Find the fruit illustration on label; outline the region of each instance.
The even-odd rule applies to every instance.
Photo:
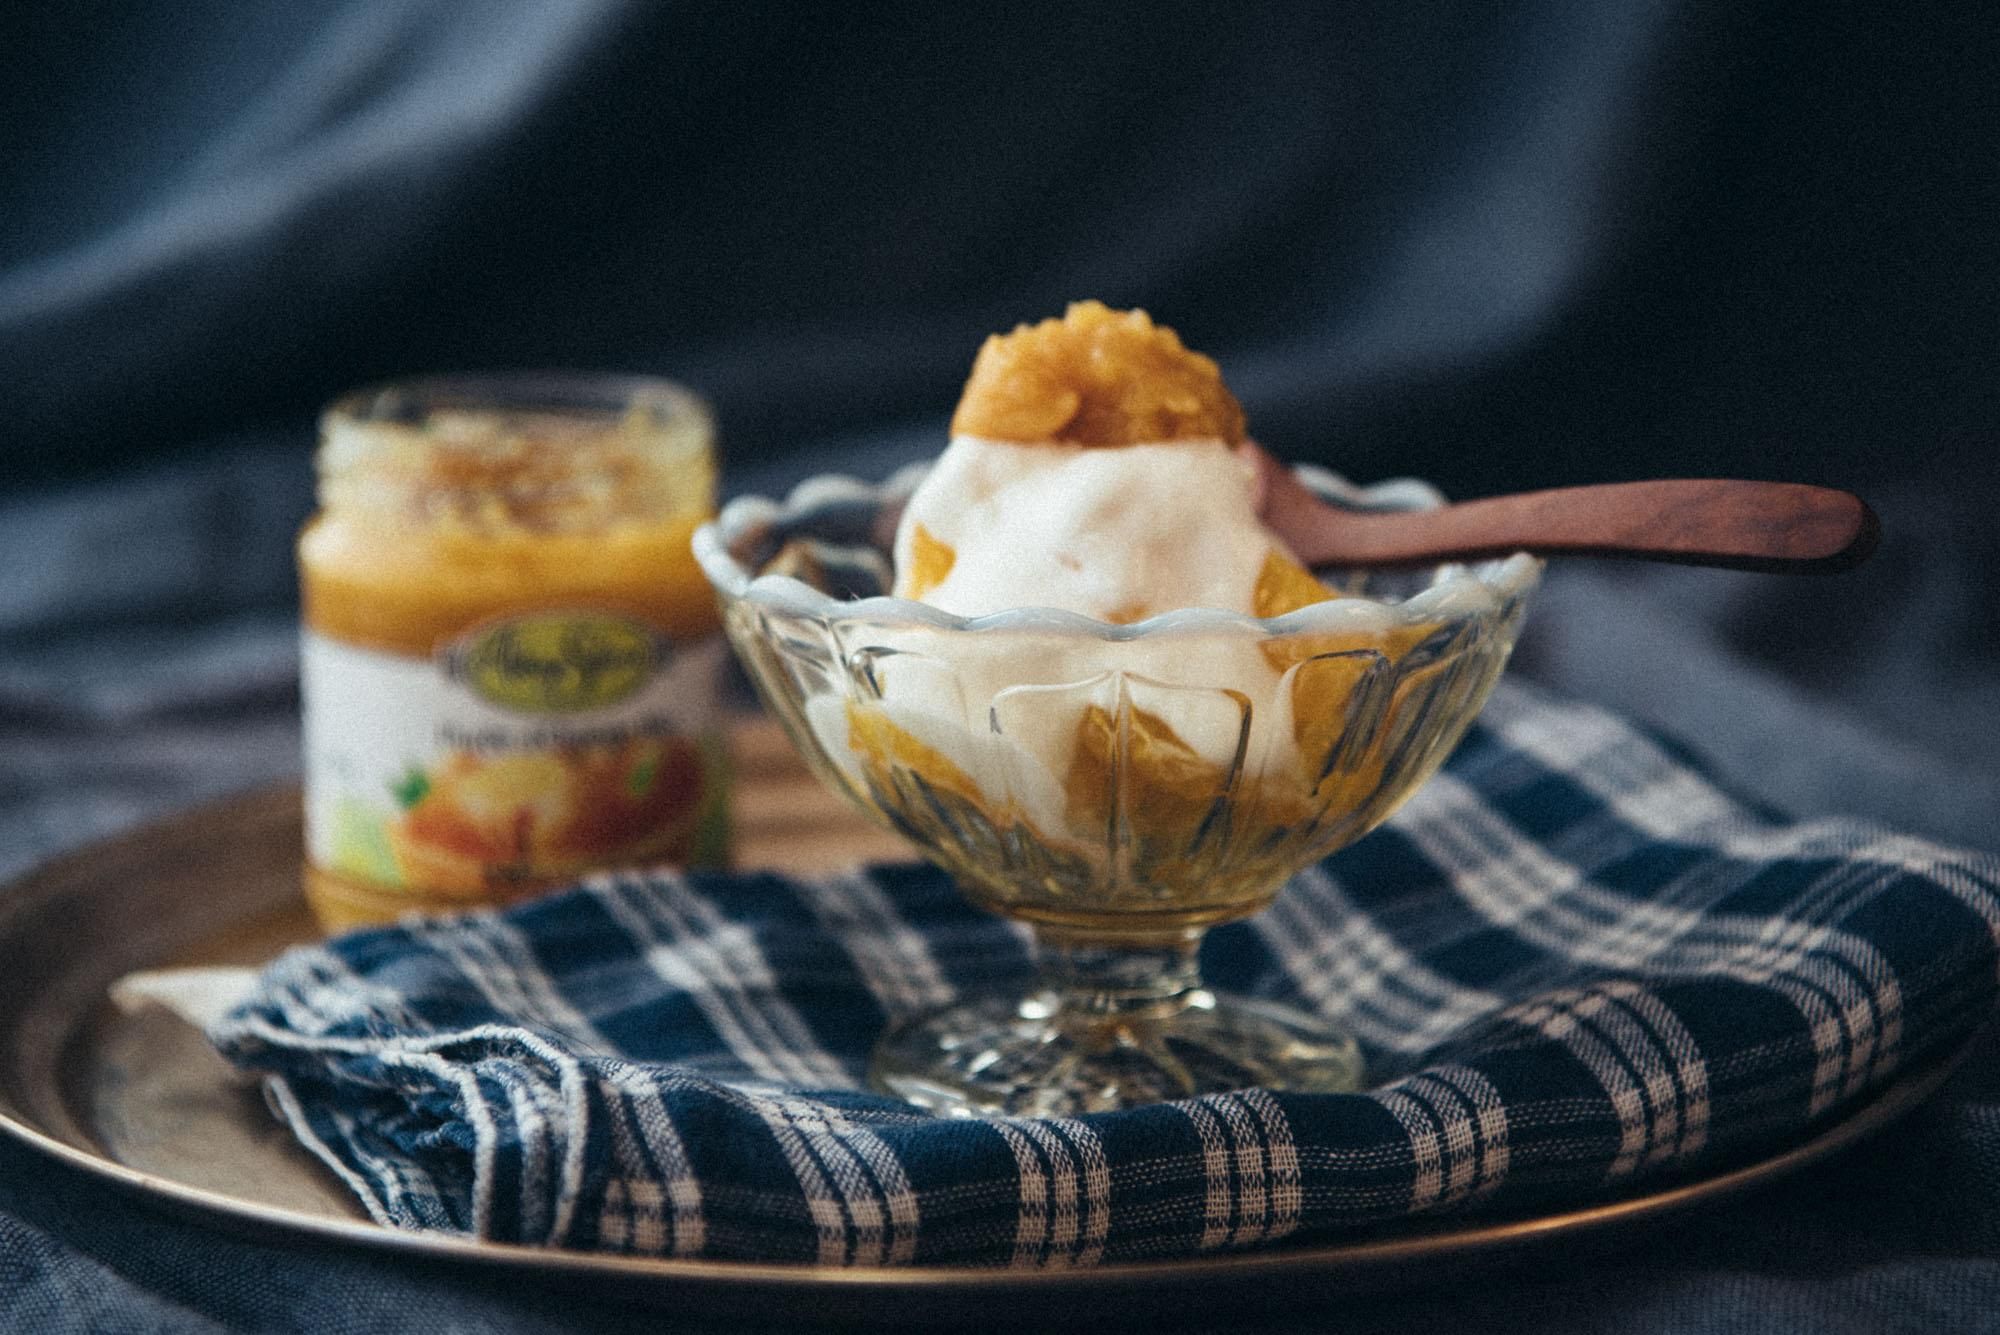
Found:
[[[350,796],[338,799],[333,805],[330,844],[331,862],[334,869],[374,884],[400,885],[400,875],[386,834],[390,817],[387,812],[362,800]]]
[[[490,754],[449,751],[426,776],[417,796],[388,826],[388,841],[402,882],[462,893],[559,881],[594,866],[685,858],[703,803],[705,772],[700,746],[688,737],[640,738],[618,744]]]

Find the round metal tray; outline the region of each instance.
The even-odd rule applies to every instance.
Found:
[[[122,1014],[107,1002],[108,985],[133,970],[196,964],[255,964],[314,931],[298,893],[300,835],[298,794],[286,788],[225,801],[75,853],[0,891],[0,1128],[53,1158],[211,1226],[321,1245],[358,1247],[617,1291],[688,1313],[865,1321],[876,1326],[972,1319],[988,1325],[1073,1320],[1083,1311],[1114,1311],[1122,1318],[1251,1310],[1420,1284],[1555,1253],[1568,1265],[1583,1248],[1615,1248],[1640,1230],[1810,1166],[1879,1130],[1923,1100],[1948,1074],[1948,1065],[1909,1074],[1839,1122],[1769,1156],[1635,1194],[1536,1217],[1438,1219],[1330,1243],[1178,1261],[1037,1272],[934,1268],[838,1269],[623,1257],[502,1245],[380,1227],[268,1113],[258,1090],[233,1072],[191,1027],[160,1011]],[[900,854],[903,846],[863,824],[806,774],[773,731],[753,727],[739,736],[739,847],[743,863],[805,870]]]

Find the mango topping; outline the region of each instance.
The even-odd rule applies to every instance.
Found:
[[[979,351],[951,425],[954,434],[1021,443],[1060,442],[1098,447],[1194,439],[1218,439],[1233,445],[1244,438],[1244,414],[1211,358],[1186,349],[1173,329],[1155,325],[1143,310],[1115,311],[1095,300],[1070,304],[1064,316],[989,337]]]

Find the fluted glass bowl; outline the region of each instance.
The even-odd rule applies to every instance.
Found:
[[[1318,571],[1342,596],[1272,619],[1190,608],[1122,626],[1038,607],[967,619],[887,594],[894,519],[924,471],[919,466],[878,487],[835,476],[805,482],[784,501],[740,498],[695,535],[696,556],[720,597],[726,631],[766,703],[821,778],[949,871],[974,902],[1034,929],[1041,975],[1024,995],[977,997],[899,1022],[878,1046],[871,1078],[877,1087],[939,1112],[1063,1115],[1252,1085],[1323,1092],[1357,1088],[1363,1077],[1353,1040],[1317,1018],[1267,1003],[1218,996],[1200,984],[1195,951],[1206,928],[1260,912],[1291,874],[1373,829],[1440,765],[1481,707],[1503,667],[1541,564],[1527,556],[1419,572]],[[1438,505],[1435,491],[1407,479],[1361,490],[1320,469],[1299,473],[1323,497],[1361,509]]]

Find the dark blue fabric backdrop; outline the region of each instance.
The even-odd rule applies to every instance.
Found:
[[[1148,307],[1222,361],[1265,442],[1365,479],[1414,471],[1459,494],[1667,472],[1789,477],[1861,487],[1885,512],[1884,553],[1858,575],[1823,582],[1574,564],[1555,570],[1533,612],[1519,670],[1677,733],[1744,793],[1802,814],[1860,813],[1960,843],[2000,846],[2000,440],[1998,19],[1985,3],[1827,6],[1796,0],[1530,0],[1504,7],[1370,0],[1338,5],[749,6],[615,0],[138,5],[54,0],[0,9],[0,875],[149,815],[296,770],[291,533],[311,504],[307,460],[316,405],[357,381],[433,369],[556,364],[628,368],[684,378],[718,403],[734,486],[768,486],[832,466],[873,473],[934,448],[977,339],[1085,295]],[[1298,1325],[1400,1323],[1412,1330],[1985,1329],[2000,1317],[2000,1093],[1988,1053],[1925,1113],[1832,1171],[1662,1235],[1611,1264],[1302,1314]],[[368,1259],[221,1238],[152,1215],[0,1145],[0,1326],[23,1329],[539,1329],[654,1324],[614,1305]]]
[[[185,451],[212,433],[269,422],[290,427],[354,381],[418,369],[505,364],[619,365],[681,374],[718,398],[740,464],[795,457],[896,428],[935,434],[979,335],[1086,295],[1148,306],[1221,357],[1268,442],[1367,476],[1412,469],[1462,492],[1670,470],[1871,479],[1991,460],[1994,414],[1995,19],[1980,3],[1832,7],[1795,0],[1538,0],[1501,7],[1400,0],[1244,7],[1165,3],[753,7],[626,0],[126,5],[73,1],[9,7],[0,20],[0,204],[0,372],[16,427],[5,454],[25,479]]]

